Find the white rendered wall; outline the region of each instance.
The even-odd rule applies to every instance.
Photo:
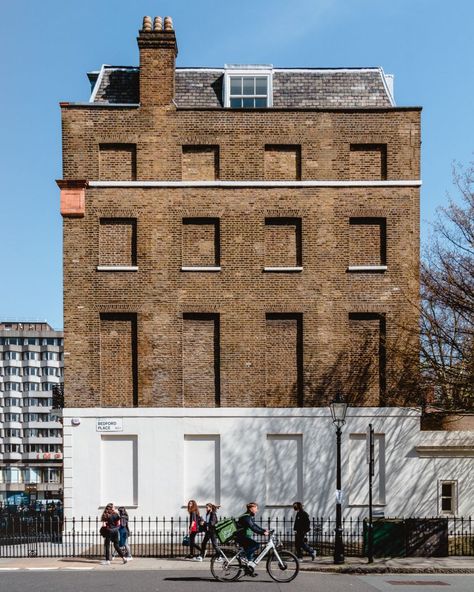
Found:
[[[126,506],[132,516],[184,516],[187,499],[194,498],[201,504],[210,501],[221,505],[221,515],[234,515],[240,512],[248,501],[258,501],[265,515],[274,514],[290,516],[292,501],[302,501],[312,516],[333,516],[335,499],[335,434],[328,408],[276,409],[177,409],[171,408],[109,409],[64,409],[64,483],[65,509],[68,516],[97,516],[109,500]],[[344,497],[344,517],[367,515],[367,470],[364,438],[369,422],[374,426],[376,437],[376,475],[374,481],[374,504],[388,516],[438,516],[438,480],[456,480],[458,485],[459,499],[458,515],[468,516],[474,512],[474,432],[420,432],[419,414],[413,410],[397,408],[349,408],[342,443],[342,474]],[[96,427],[97,417],[122,419],[122,431],[109,434],[98,432]]]

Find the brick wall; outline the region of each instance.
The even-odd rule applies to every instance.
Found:
[[[182,180],[214,180],[219,178],[219,149],[215,146],[183,146],[182,151]]]
[[[113,218],[103,218],[100,220],[99,241],[99,264],[106,266],[132,266],[136,264],[136,220]]]
[[[351,266],[378,266],[386,264],[386,220],[378,218],[350,218],[349,245],[349,261]]]
[[[100,381],[101,407],[133,407],[136,400],[136,320],[134,315],[102,314],[100,318]]]
[[[297,180],[301,178],[301,146],[272,145],[265,145],[265,158],[264,167],[265,179],[270,180]]]
[[[363,144],[351,144],[350,149],[350,157],[349,164],[350,178],[358,180],[382,180],[387,178],[387,148],[386,144],[377,145]]]
[[[300,345],[302,334],[301,318],[297,315],[267,314],[266,319],[265,364],[265,406],[272,407],[291,407],[300,406],[302,402],[301,363],[301,350]]]
[[[397,342],[398,327],[405,324],[416,334],[417,316],[406,300],[416,301],[418,292],[419,230],[419,191],[417,187],[296,187],[289,188],[123,187],[86,189],[86,209],[84,218],[64,218],[65,383],[67,405],[89,407],[120,398],[120,404],[132,405],[129,385],[125,399],[121,389],[104,386],[101,338],[103,314],[137,315],[136,395],[139,406],[182,406],[216,405],[218,392],[221,406],[257,406],[286,404],[325,405],[332,393],[339,391],[351,355],[352,329],[351,313],[383,315],[386,329],[386,396],[396,400],[397,381],[390,354]],[[150,80],[141,80],[142,106],[123,109],[63,106],[64,179],[100,179],[99,146],[104,143],[136,144],[136,179],[179,181],[183,175],[183,146],[205,145],[210,139],[219,149],[219,179],[224,180],[264,180],[268,172],[269,146],[301,146],[301,180],[347,180],[358,174],[369,180],[383,176],[375,159],[359,163],[355,174],[351,145],[387,145],[386,160],[387,180],[419,179],[420,113],[418,109],[291,111],[178,110],[161,95],[152,72],[155,58],[149,55]],[[137,219],[136,273],[99,273],[95,268],[100,259],[100,219],[117,217]],[[357,243],[364,242],[363,259],[375,261],[381,235],[370,225],[353,233],[352,218],[386,219],[386,273],[349,273]],[[219,219],[221,272],[182,272],[182,265],[213,265],[211,228],[184,228],[183,218]],[[293,228],[268,229],[268,218],[301,219],[301,273],[263,272],[270,263],[294,265]],[[293,172],[295,160],[285,153],[287,165],[275,165],[275,176],[286,166]],[[168,54],[162,76],[169,82],[172,58]],[[299,318],[303,319],[298,350],[294,330]],[[216,348],[216,316],[191,317],[195,315],[219,315],[219,348]],[[295,372],[299,371],[300,398],[296,403]],[[275,316],[296,313],[302,316],[286,321]],[[369,404],[378,396],[373,390],[362,403]],[[267,354],[267,336],[274,350],[274,355]],[[108,373],[116,367],[111,356]]]
[[[129,144],[100,144],[99,151],[99,178],[102,180],[132,180],[136,179],[136,149],[135,145]]]
[[[217,315],[187,313],[183,318],[182,359],[183,383],[183,406],[188,407],[213,407],[219,404],[219,320]]]
[[[182,228],[182,266],[219,266],[220,238],[219,220],[214,218],[184,218]]]
[[[301,265],[301,220],[293,218],[267,218],[265,221],[265,267],[293,267]]]

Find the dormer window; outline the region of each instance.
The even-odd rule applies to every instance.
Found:
[[[224,103],[225,107],[236,109],[243,108],[266,108],[272,106],[272,72],[271,67],[247,66],[249,67],[240,66],[237,68],[226,66],[224,90],[225,94]]]

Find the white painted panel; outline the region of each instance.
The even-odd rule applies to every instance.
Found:
[[[266,459],[266,506],[291,506],[294,501],[302,501],[302,435],[295,435],[267,434]]]
[[[369,495],[369,466],[366,461],[367,455],[366,434],[351,434],[349,438],[349,444],[350,448],[349,455],[349,484],[348,488],[345,492],[347,500],[350,505],[368,505]],[[385,438],[384,434],[375,434],[374,443],[375,473],[373,479],[373,504],[385,504]]]
[[[185,435],[184,440],[184,495],[183,506],[191,499],[196,500],[201,507],[208,502],[220,504],[220,437],[217,435]]]
[[[123,435],[111,436],[107,435],[101,437],[101,505],[105,505],[111,501],[116,505],[133,506],[137,505],[137,438],[134,436],[127,436]]]

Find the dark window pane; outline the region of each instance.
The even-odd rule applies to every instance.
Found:
[[[244,77],[243,80],[243,90],[242,94],[247,95],[251,95],[255,94],[255,78],[253,77]]]
[[[252,98],[244,98],[242,101],[242,106],[245,108],[254,108],[254,99]]]
[[[231,81],[230,92],[233,96],[233,94],[238,94],[238,95],[242,94],[242,78],[240,77],[231,77]]]
[[[255,99],[255,107],[259,107],[262,108],[267,107],[267,99],[265,98],[259,98]]]
[[[230,107],[233,108],[241,108],[242,106],[242,101],[239,97],[239,99],[232,98],[230,101]]]
[[[453,484],[449,483],[443,483],[442,486],[441,494],[444,498],[444,496],[451,497],[452,495],[452,488]]]
[[[258,95],[267,94],[267,78],[265,77],[257,77],[256,80],[256,94]]]
[[[442,510],[445,511],[452,511],[452,500],[449,498],[442,498]]]

